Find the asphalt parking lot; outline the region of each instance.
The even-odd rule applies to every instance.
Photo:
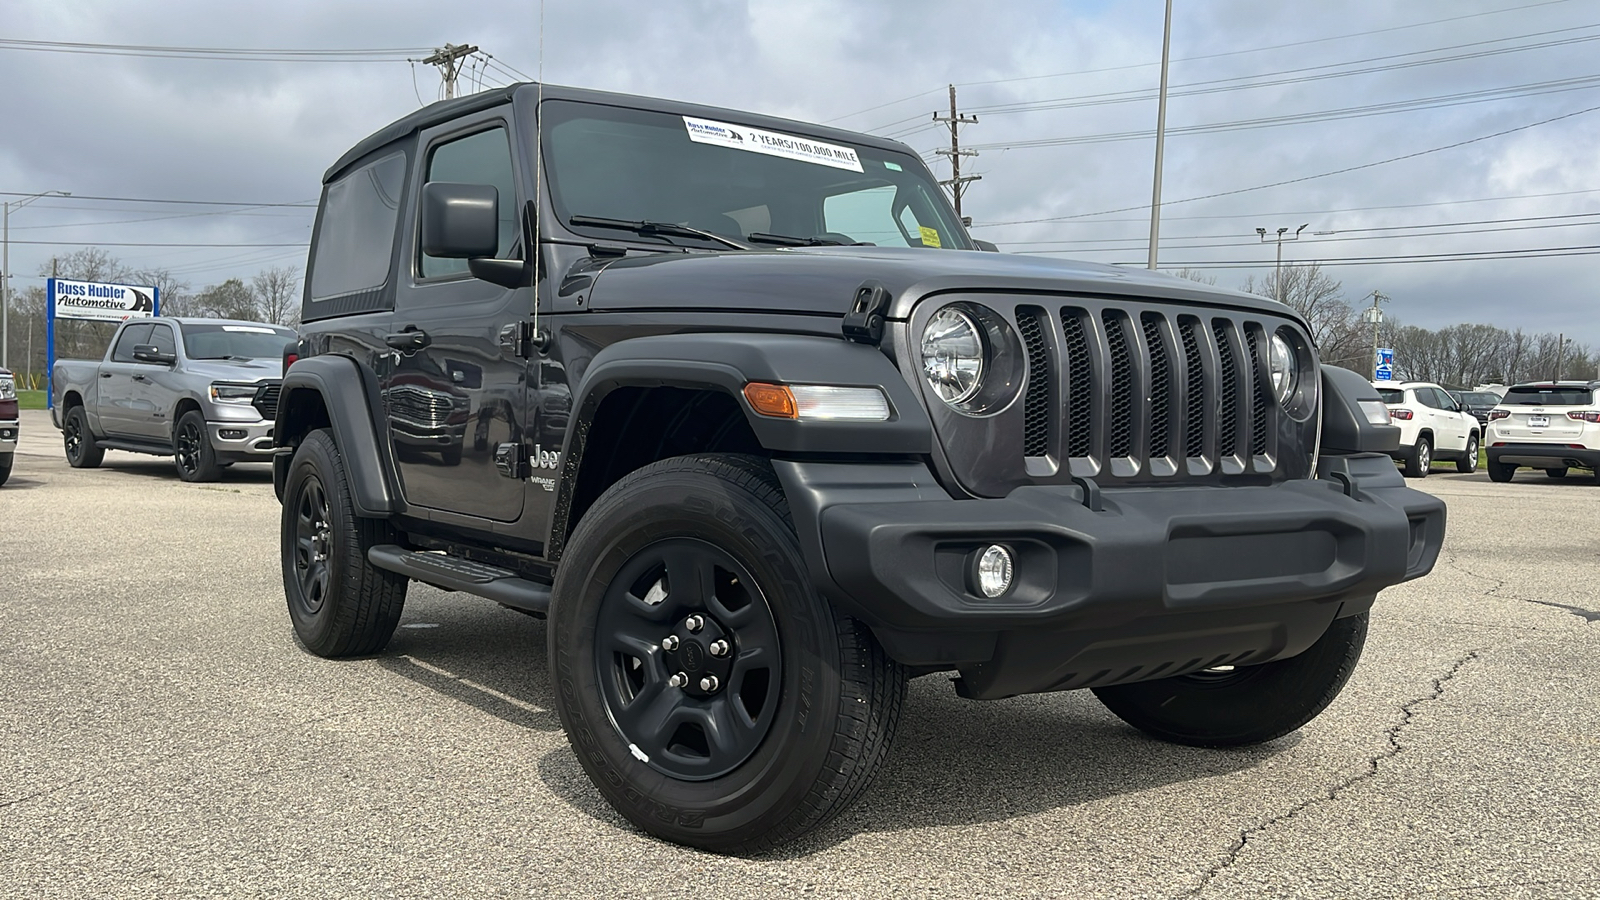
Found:
[[[480,600],[413,585],[401,629],[381,657],[330,663],[300,650],[289,627],[278,569],[277,508],[265,466],[235,466],[214,486],[179,482],[170,461],[109,451],[101,470],[70,470],[46,413],[26,412],[15,472],[0,498],[0,897],[161,896],[956,897],[1395,897],[1600,897],[1600,604],[1595,517],[1600,488],[1578,473],[1560,483],[1526,471],[1508,486],[1440,469],[1417,485],[1448,500],[1451,530],[1435,573],[1380,597],[1362,665],[1335,705],[1297,735],[1252,750],[1219,752],[1161,745],[1120,724],[1085,691],[978,704],[957,698],[942,675],[915,681],[887,768],[857,806],[806,843],[774,858],[722,858],[661,843],[630,828],[587,783],[551,711],[543,623]]]

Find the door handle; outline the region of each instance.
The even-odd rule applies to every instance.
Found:
[[[105,378],[111,378],[113,373],[108,372],[100,372],[98,377]]]
[[[385,339],[386,344],[392,348],[406,352],[415,352],[428,347],[431,343],[431,337],[424,331],[413,326],[407,326],[403,331],[388,334]]]
[[[147,376],[140,374],[136,374],[131,377],[134,381],[147,383],[151,380]]]

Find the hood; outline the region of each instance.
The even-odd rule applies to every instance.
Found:
[[[224,381],[252,382],[283,377],[283,368],[281,359],[262,358],[245,360],[193,359],[186,361],[184,370],[193,375]]]
[[[904,319],[917,301],[931,294],[955,292],[996,292],[1068,295],[1120,296],[1260,311],[1298,319],[1286,306],[1268,299],[1155,272],[1074,261],[976,251],[865,247],[825,247],[754,251],[666,253],[625,257],[606,265],[592,288],[589,307],[598,311],[646,308],[693,310],[737,310],[811,313],[844,316],[861,284],[876,280],[895,297],[889,318]]]

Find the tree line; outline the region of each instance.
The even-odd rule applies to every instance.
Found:
[[[1395,379],[1434,382],[1453,389],[1467,389],[1484,384],[1508,384],[1545,380],[1589,380],[1600,378],[1600,355],[1581,343],[1557,333],[1533,333],[1486,324],[1464,323],[1434,330],[1405,324],[1387,311],[1379,328],[1379,345],[1395,350]],[[1347,368],[1371,377],[1374,368],[1373,327],[1361,318],[1371,293],[1353,304],[1346,297],[1343,285],[1315,263],[1285,267],[1258,279],[1251,275],[1240,288],[1245,292],[1282,300],[1308,322],[1322,362]],[[1172,273],[1215,285],[1217,279],[1198,270],[1186,269]]]
[[[196,289],[166,268],[130,266],[101,248],[84,248],[56,259],[41,268],[39,275],[92,282],[155,286],[159,291],[161,315],[249,320],[292,326],[299,323],[301,270],[293,265],[265,268],[247,280],[232,278]],[[10,294],[7,341],[8,358],[21,386],[42,387],[46,365],[46,290],[41,284]],[[56,320],[57,356],[64,358],[98,358],[103,355],[116,324],[70,320]]]

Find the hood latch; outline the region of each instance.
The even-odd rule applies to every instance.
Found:
[[[876,345],[882,341],[886,313],[892,301],[892,294],[880,283],[869,280],[856,289],[850,311],[844,317],[841,328],[844,338],[855,342]]]

